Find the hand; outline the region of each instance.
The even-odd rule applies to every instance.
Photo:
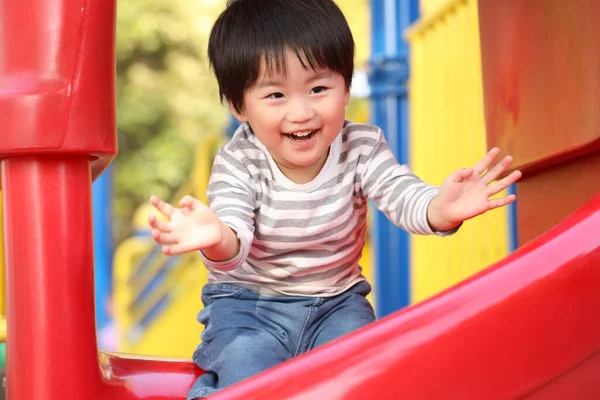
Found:
[[[155,214],[149,214],[148,221],[152,228],[152,236],[155,241],[163,245],[163,253],[169,255],[175,255],[187,252],[207,249],[219,245],[225,238],[224,225],[213,211],[200,201],[190,196],[185,196],[179,203],[181,208],[177,208],[168,203],[161,200],[156,196],[152,196],[150,200],[153,206],[163,215],[167,217],[169,221],[159,220]]]
[[[472,168],[458,170],[449,175],[444,181],[437,196],[431,202],[428,209],[428,219],[433,231],[446,231],[459,225],[464,221],[496,208],[515,202],[516,196],[512,194],[498,199],[489,199],[493,196],[502,191],[522,177],[521,172],[517,170],[501,180],[492,183],[510,165],[513,160],[511,156],[507,156],[484,174],[486,170],[499,153],[499,148],[494,148]]]

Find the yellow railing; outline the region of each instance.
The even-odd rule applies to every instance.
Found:
[[[451,0],[421,0],[419,6],[420,4],[420,13],[423,17],[427,18],[431,18],[434,14],[439,13],[444,14],[447,8],[451,7],[458,2]]]
[[[114,260],[114,313],[119,335],[119,351],[143,354],[189,357],[198,343],[201,330],[201,326],[192,318],[203,307],[200,298],[201,287],[207,282],[207,272],[197,254],[191,253],[176,257],[167,257],[162,254],[161,247],[156,245],[149,235],[147,216],[152,209],[148,203],[138,209],[134,221],[138,234],[126,240],[116,248]],[[177,201],[185,194],[193,195],[201,200],[206,201],[206,189],[214,156],[224,139],[220,136],[212,136],[204,139],[197,147],[194,169],[188,183],[182,186],[172,200]]]
[[[427,11],[423,18],[414,25],[406,35],[411,47],[411,73],[410,90],[411,112],[411,166],[417,175],[429,182],[439,185],[447,174],[460,167],[472,166],[485,154],[486,150],[477,4],[476,0],[421,1]],[[422,300],[464,279],[506,255],[508,251],[508,228],[506,211],[502,209],[493,211],[465,223],[458,234],[453,237],[442,239],[435,237],[414,237],[412,241],[412,277],[413,301]]]

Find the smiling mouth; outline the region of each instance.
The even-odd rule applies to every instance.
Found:
[[[310,139],[317,131],[318,130],[305,130],[307,131],[302,131],[290,133],[286,133],[285,136],[286,136],[291,139],[291,140],[300,142],[301,141],[306,141]]]

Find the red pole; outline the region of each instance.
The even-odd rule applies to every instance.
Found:
[[[88,156],[67,157],[63,154],[59,156],[14,157],[2,160],[2,181],[4,202],[6,237],[8,304],[8,356],[10,360],[7,366],[8,398],[14,400],[36,399],[57,400],[90,398],[100,383],[95,333],[93,283],[93,261],[91,207],[91,182],[90,161]]]

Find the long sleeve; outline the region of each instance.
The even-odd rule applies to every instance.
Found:
[[[366,158],[361,179],[361,187],[364,196],[373,200],[377,208],[381,211],[396,225],[409,232],[416,234],[440,234],[445,236],[454,232],[437,233],[432,231],[427,219],[427,210],[431,201],[437,194],[438,188],[423,181],[411,172],[407,166],[399,164],[390,149],[381,131],[378,129],[375,142]]]
[[[219,152],[215,158],[207,193],[210,207],[224,223],[235,231],[240,243],[239,253],[233,259],[222,261],[215,261],[208,259],[201,254],[205,265],[216,270],[227,271],[238,268],[247,258],[253,238],[254,230],[254,216],[255,190],[252,179],[248,170],[243,163],[232,156],[224,147]]]

